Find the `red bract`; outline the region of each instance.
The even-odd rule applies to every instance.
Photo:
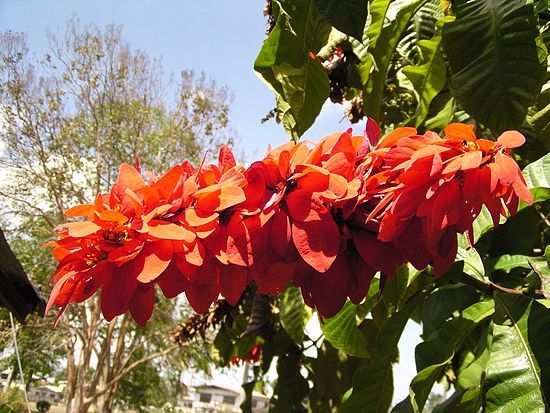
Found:
[[[385,138],[380,144],[388,148],[383,157],[391,161],[392,182],[394,186],[383,198],[384,206],[376,215],[380,220],[379,240],[391,243],[403,252],[407,260],[421,268],[431,261],[437,275],[447,270],[454,260],[457,252],[457,233],[466,233],[473,239],[472,224],[484,205],[490,210],[495,226],[499,223],[500,215],[506,216],[507,212],[515,214],[520,199],[532,204],[532,199],[519,168],[509,153],[510,148],[521,145],[525,139],[518,132],[506,132],[495,142],[476,138],[471,127],[461,124],[451,124],[445,130],[445,139],[431,133],[422,136],[407,133],[388,143]],[[419,237],[419,229],[424,236]],[[414,244],[414,249],[406,246]]]
[[[217,164],[202,164],[196,169],[186,162],[176,166],[160,177],[145,182],[138,170],[123,163],[116,182],[108,193],[99,195],[94,203],[71,208],[66,215],[85,217],[85,221],[63,224],[57,230],[59,240],[49,243],[59,264],[52,277],[54,285],[48,305],[61,308],[60,316],[70,302],[86,300],[101,288],[101,308],[107,321],[127,311],[143,326],[152,314],[155,298],[155,283],[169,299],[184,292],[195,311],[204,312],[221,293],[230,304],[236,305],[244,289],[252,280],[264,294],[278,294],[291,283],[301,288],[305,302],[324,316],[334,316],[348,298],[356,304],[363,299],[376,272],[392,277],[399,265],[409,261],[420,270],[431,263],[437,275],[449,268],[457,254],[457,233],[466,233],[472,238],[472,224],[485,204],[497,226],[501,215],[515,214],[520,199],[531,204],[532,199],[518,166],[510,155],[510,150],[522,145],[525,139],[519,132],[507,131],[495,141],[476,138],[471,126],[460,124],[448,125],[443,138],[431,131],[419,136],[414,128],[399,128],[382,138],[375,122],[369,119],[364,137],[352,136],[350,131],[330,135],[311,147],[306,143],[289,143],[268,151],[264,158],[245,168],[237,164],[228,146],[221,147]]]

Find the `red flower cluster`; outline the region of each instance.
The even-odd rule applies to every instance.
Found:
[[[365,137],[351,135],[351,130],[326,137],[312,148],[306,143],[289,143],[268,151],[263,160],[252,163],[248,168],[238,165],[228,147],[221,147],[218,165],[201,165],[197,170],[186,162],[173,168],[164,175],[145,182],[138,170],[126,164],[121,165],[118,179],[108,193],[99,195],[94,204],[77,206],[65,212],[69,216],[85,216],[86,221],[64,224],[58,228],[59,240],[50,243],[60,264],[53,276],[54,286],[48,305],[60,307],[62,313],[70,302],[86,300],[100,288],[102,312],[107,320],[128,311],[143,326],[151,316],[155,300],[154,285],[158,285],[167,298],[184,292],[195,310],[204,313],[220,293],[232,304],[236,304],[245,286],[253,280],[262,293],[278,294],[290,283],[300,287],[306,303],[328,317],[335,315],[348,297],[356,304],[366,295],[371,280],[377,271],[391,277],[399,265],[409,261],[419,269],[432,264],[437,275],[443,273],[454,261],[457,249],[457,233],[472,233],[472,223],[484,205],[490,210],[496,226],[500,215],[515,213],[520,198],[531,204],[532,198],[518,167],[509,154],[510,150],[523,144],[525,138],[517,132],[504,132],[496,142],[477,138],[471,126],[460,124],[448,125],[444,139],[431,131],[419,136],[414,128],[398,128],[378,142],[379,132],[375,122],[369,121]]]
[[[261,357],[261,352],[264,344],[258,343],[253,346],[248,355],[244,359],[236,355],[228,362],[228,367],[233,366],[238,366],[244,363],[252,363],[250,364],[258,363]]]

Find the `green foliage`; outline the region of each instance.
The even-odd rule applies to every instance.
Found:
[[[534,105],[529,111],[527,119],[529,124],[533,127],[540,142],[542,142],[546,149],[550,150],[550,92],[549,85],[547,82],[543,87],[543,88]]]
[[[550,246],[547,246],[542,257],[528,257],[527,260],[528,264],[539,278],[541,285],[542,292],[547,299],[550,298]]]
[[[364,338],[357,326],[357,306],[348,301],[340,311],[334,317],[325,320],[321,327],[325,337],[335,348],[343,351],[352,356],[364,358],[369,357],[368,351],[366,347]]]
[[[150,363],[139,369],[130,372],[119,385],[116,404],[125,410],[135,410],[139,412],[145,412],[149,411],[149,406],[160,407],[171,399],[171,391],[170,384],[166,377],[161,377],[162,371],[159,367],[161,366]],[[143,357],[144,354],[142,350],[136,357]]]
[[[417,94],[419,105],[414,117],[416,127],[420,126],[428,114],[432,100],[442,91],[446,84],[446,67],[441,49],[442,41],[441,32],[439,29],[431,40],[419,40],[418,45],[420,50],[421,60],[417,65],[410,65],[403,68],[403,72],[411,82]]]
[[[416,347],[416,362],[418,374],[413,379],[410,386],[410,395],[397,410],[408,409],[402,405],[409,405],[413,411],[422,410],[434,384],[440,375],[446,364],[450,362],[458,347],[465,338],[480,323],[492,315],[494,311],[494,304],[491,300],[476,303],[465,309],[459,316],[447,321],[425,341]]]
[[[401,306],[406,295],[407,290],[410,285],[420,273],[412,265],[406,264],[398,268],[396,274],[391,278],[390,278],[384,283],[382,291],[381,299],[389,313],[391,314],[397,311]]]
[[[360,40],[362,38],[363,32],[367,18],[367,5],[365,1],[361,0],[316,0],[315,3],[320,13],[332,26],[340,31]]]
[[[379,118],[384,93],[386,85],[386,81],[400,39],[416,13],[428,0],[417,0],[405,2],[403,6],[398,9],[396,16],[392,23],[388,25],[381,24],[389,18],[388,13],[390,10],[390,2],[385,0],[381,1],[374,0],[371,7],[371,12],[373,15],[373,19],[380,19],[380,24],[375,25],[372,23],[368,31],[370,44],[369,52],[372,57],[369,63],[365,63],[361,68],[362,78],[367,80],[364,86],[363,95],[364,109],[366,114],[375,119]],[[381,13],[379,17],[374,13]]]
[[[304,304],[300,290],[290,286],[279,298],[279,306],[281,324],[288,334],[297,343],[301,343],[304,339],[304,331],[307,320],[311,315],[311,311]]]
[[[494,336],[487,370],[486,389],[486,411],[491,412],[498,411],[509,412],[525,410],[525,411],[542,412],[547,411],[550,406],[549,402],[550,390],[548,379],[548,368],[550,364],[550,354],[547,349],[547,344],[550,337],[548,326],[550,322],[550,312],[546,307],[536,301],[525,297],[502,294],[496,294],[495,301]]]
[[[310,392],[309,397],[312,411],[321,412],[333,412],[335,407],[339,406],[342,395],[351,387],[353,374],[359,365],[361,365],[361,361],[352,357],[341,351],[337,350],[327,342],[323,342],[318,349],[316,358],[311,361],[310,369],[313,386]]]
[[[14,387],[4,390],[0,391],[0,412],[5,413],[19,413],[23,412],[27,409],[23,392],[20,390]]]
[[[367,366],[361,367],[355,372],[353,379],[353,390],[340,409],[341,413],[362,412],[384,412],[388,410],[391,404],[393,393],[393,371],[392,366],[398,355],[397,345],[401,337],[402,332],[411,314],[420,303],[421,296],[418,296],[410,301],[402,310],[395,313],[384,322],[376,339],[376,350]]]
[[[443,45],[452,73],[450,84],[452,94],[462,104],[466,111],[486,126],[499,132],[509,129],[521,127],[529,106],[533,104],[544,82],[546,71],[545,64],[546,54],[539,55],[537,40],[538,35],[537,21],[532,4],[528,5],[522,0],[482,0],[468,1],[462,0],[455,3],[457,18],[454,22],[446,24],[443,30]]]
[[[317,59],[310,57],[309,53],[317,53],[326,42],[330,31],[330,26],[322,19],[317,11],[313,0],[294,2],[287,0],[273,0],[271,3],[276,24],[263,46],[254,64],[254,68],[275,92],[277,101],[277,108],[285,129],[294,139],[298,139],[313,123],[329,94],[329,83],[328,76],[323,66]]]
[[[277,413],[296,412],[306,412],[304,405],[304,400],[308,393],[309,387],[307,382],[300,372],[300,354],[295,350],[280,356],[277,362],[277,370],[278,378],[274,388],[274,395],[271,400],[269,410],[271,412]]]
[[[528,165],[522,172],[528,186],[536,202],[544,201],[550,198],[550,154],[547,155]]]

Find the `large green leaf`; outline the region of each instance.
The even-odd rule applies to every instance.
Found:
[[[277,108],[284,127],[288,134],[292,136],[295,140],[299,139],[302,135],[313,123],[320,112],[322,107],[328,96],[330,89],[327,72],[321,63],[315,59],[308,58],[303,66],[296,68],[289,64],[282,63],[273,67],[273,72],[275,77],[282,87],[282,94],[277,96]]]
[[[416,65],[403,67],[403,72],[412,83],[416,92],[419,104],[414,118],[416,127],[420,126],[428,114],[431,102],[440,91],[445,87],[446,81],[446,68],[441,47],[442,40],[441,31],[439,28],[431,40],[421,40],[417,43],[421,54],[421,61]],[[451,19],[447,18],[443,21]]]
[[[537,275],[540,279],[542,291],[545,297],[548,299],[550,298],[550,246],[546,246],[543,257],[528,257],[528,263],[529,265]]]
[[[428,397],[435,382],[440,375],[445,365],[451,360],[460,344],[472,331],[476,326],[493,314],[494,310],[494,303],[491,299],[473,304],[462,312],[460,316],[455,317],[445,323],[427,340],[417,346],[416,351],[416,361],[418,374],[413,379],[410,386],[410,396],[396,407],[396,411],[422,411]]]
[[[304,331],[307,320],[311,313],[304,303],[300,290],[294,287],[288,287],[285,291],[279,298],[278,303],[280,320],[283,327],[294,341],[298,344],[302,343],[304,339]]]
[[[538,202],[550,199],[550,154],[548,154],[525,167],[522,173],[526,181],[527,186],[531,191],[536,202]]]
[[[328,76],[322,64],[316,59],[310,57],[309,53],[317,53],[326,42],[332,27],[318,14],[314,0],[275,0],[271,2],[276,22],[275,26],[264,43],[253,67],[276,94],[277,100],[277,107],[285,129],[294,139],[298,139],[314,122],[329,94],[330,90]]]
[[[270,402],[269,411],[273,413],[277,413],[304,412],[304,400],[309,391],[308,381],[302,375],[300,371],[301,367],[300,354],[298,349],[290,351],[286,354],[281,355],[277,362],[277,380],[274,388],[274,392]]]
[[[531,257],[520,255],[513,255],[505,254],[494,258],[492,258],[485,260],[485,265],[486,269],[489,274],[495,271],[503,271],[506,273],[510,273],[513,269],[518,268],[522,268],[526,269],[530,268],[528,259]]]
[[[440,0],[428,0],[417,12],[414,17],[399,43],[397,50],[399,54],[408,60],[419,61],[419,52],[418,43],[422,40],[429,40],[433,38],[437,30],[438,22],[444,15],[441,6]]]
[[[547,150],[550,150],[550,83],[546,83],[543,88],[543,90],[538,97],[534,106],[529,111],[527,118],[528,121],[536,132],[539,139],[545,146]]]
[[[493,222],[489,211],[484,205],[479,214],[473,223],[474,243],[478,243],[477,242],[481,236],[493,228]],[[500,220],[501,223],[504,222],[504,218],[502,216]]]
[[[357,315],[360,320],[364,319],[371,310],[375,307],[378,302],[380,298],[380,293],[381,283],[379,278],[375,277],[371,281],[368,293],[364,301],[357,306]]]
[[[384,284],[381,297],[389,313],[393,313],[399,309],[402,300],[405,296],[407,289],[410,284],[418,275],[421,271],[416,270],[411,264],[404,264],[398,268],[395,275]]]
[[[344,353],[335,349],[325,340],[317,350],[317,357],[311,361],[311,376],[308,377],[313,384],[309,397],[311,404],[311,410],[315,412],[330,412],[332,406],[339,403],[341,399],[341,395],[351,386],[354,371],[359,367],[360,360],[348,356]]]
[[[524,208],[518,212],[515,216],[508,218],[504,224],[493,230],[491,236],[493,241],[488,251],[491,256],[496,256],[504,254],[527,255],[531,255],[534,247],[539,239],[539,233],[538,228],[540,224],[540,217],[536,212],[534,207]]]
[[[454,22],[446,24],[443,30],[443,48],[448,58],[452,74],[450,85],[451,91],[467,112],[489,128],[499,131],[521,127],[529,106],[533,103],[543,84],[546,71],[546,63],[541,60],[536,40],[538,36],[537,21],[532,4],[526,4],[525,0],[456,0],[455,5],[457,18]]]
[[[435,98],[431,106],[430,110],[433,115],[426,119],[425,126],[425,130],[441,131],[454,119],[456,110],[456,104],[455,99],[451,97],[444,100],[446,96],[442,94]],[[439,101],[443,100],[444,103],[438,102]],[[438,105],[435,103],[439,103]]]
[[[393,393],[393,372],[392,365],[396,360],[398,352],[397,346],[403,331],[412,313],[422,301],[423,296],[417,296],[412,299],[399,311],[395,313],[384,322],[376,340],[376,352],[370,364],[357,370],[353,378],[353,389],[346,401],[341,405],[340,413],[372,412],[377,413],[387,412],[391,404]]]
[[[482,391],[485,379],[492,341],[492,325],[488,324],[481,329],[479,338],[475,344],[474,348],[463,351],[459,361],[459,365],[456,370],[457,378],[454,394],[447,400],[434,408],[433,413],[475,413],[479,412],[482,402]]]
[[[368,13],[367,0],[314,0],[320,13],[331,25],[340,31],[349,35],[361,41]]]
[[[484,280],[485,272],[483,264],[481,257],[475,248],[459,248],[457,254],[456,261],[464,261],[463,272],[476,278],[480,280]]]
[[[462,284],[447,284],[437,290],[428,296],[422,308],[422,320],[423,336],[426,340],[434,333],[452,316],[455,311],[460,311],[478,301],[479,301],[479,293],[472,287]]]
[[[369,356],[364,338],[361,332],[357,326],[357,306],[348,301],[340,311],[333,317],[324,322],[321,327],[326,339],[337,349],[341,350],[351,355],[364,358]]]
[[[497,293],[495,299],[494,335],[492,349],[488,367],[486,383],[486,399],[485,412],[543,412],[549,410],[548,397],[550,393],[549,381],[550,365],[550,353],[547,346],[550,341],[550,311],[540,303],[525,296]]]
[[[376,120],[380,114],[381,103],[389,70],[400,39],[416,12],[429,0],[410,0],[400,5],[395,18],[391,19],[388,13],[390,6],[390,2],[373,0],[371,7],[372,22],[368,31],[370,44],[368,62],[363,63],[360,70],[363,82],[367,81],[364,90],[363,98],[365,113]],[[387,18],[391,20],[389,24],[385,24]]]

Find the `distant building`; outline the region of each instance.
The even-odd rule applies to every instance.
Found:
[[[44,400],[56,405],[64,400],[64,391],[66,387],[66,382],[60,382],[56,384],[51,384],[44,380],[41,380],[37,377],[33,375],[36,384],[29,386],[27,393],[30,402],[35,402]],[[9,370],[0,371],[0,389],[3,389],[7,384],[8,378],[10,373]],[[19,380],[11,382],[11,386],[18,389],[23,390],[23,386]]]
[[[42,385],[38,386],[31,386],[27,392],[29,401],[34,402],[44,400],[54,404],[60,403],[63,399],[63,390],[60,386],[48,385]]]
[[[217,385],[203,385],[189,387],[189,394],[183,400],[182,404],[193,412],[216,413],[237,413],[241,411],[240,404],[244,401],[245,395],[242,388],[235,388]],[[252,409],[253,413],[265,413],[268,411],[269,397],[254,391],[252,399]]]

